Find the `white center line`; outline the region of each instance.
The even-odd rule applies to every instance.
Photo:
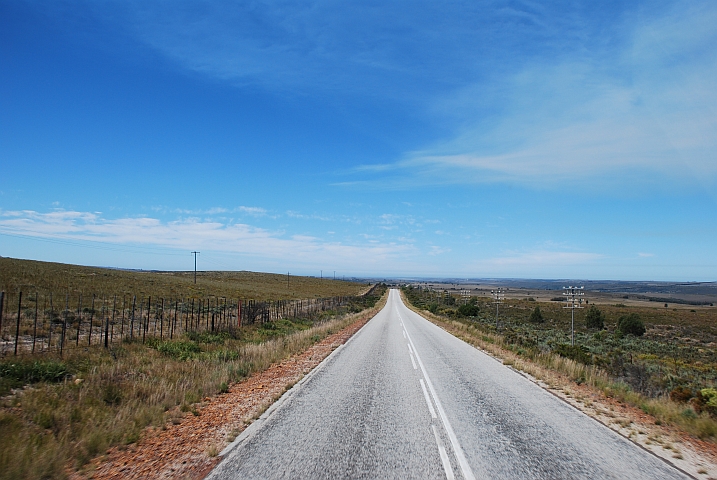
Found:
[[[432,418],[437,418],[437,416],[432,404],[425,386],[424,380],[420,378],[420,382],[422,390]]]
[[[439,436],[435,425],[431,425],[438,447],[440,456],[444,469],[446,476],[448,480],[454,480],[454,474],[448,456]]]
[[[467,480],[476,480],[473,473],[449,421],[431,381],[409,334],[407,333],[409,342],[412,347],[414,354],[426,381],[426,384],[436,405],[437,410],[447,434],[464,478]]]
[[[418,369],[417,368],[417,366],[415,362],[414,357],[411,353],[410,356],[411,360],[414,370]]]

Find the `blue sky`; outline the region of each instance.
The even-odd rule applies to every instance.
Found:
[[[717,3],[709,1],[593,2],[380,2],[32,1],[4,0],[0,10],[0,255],[72,263],[133,268],[185,270],[193,267],[192,249],[201,251],[198,268],[266,271],[345,276],[416,276],[676,280],[717,280]]]

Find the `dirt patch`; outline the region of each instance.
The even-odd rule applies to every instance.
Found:
[[[219,461],[218,453],[265,411],[268,407],[340,345],[344,343],[374,316],[382,306],[382,302],[376,307],[361,314],[355,322],[338,332],[313,345],[305,351],[231,386],[228,392],[212,398],[205,398],[194,412],[172,411],[170,422],[161,429],[148,429],[138,443],[124,448],[113,447],[106,455],[95,460],[80,472],[71,472],[70,479],[124,479],[128,478],[159,479],[171,478],[196,479],[204,478]]]

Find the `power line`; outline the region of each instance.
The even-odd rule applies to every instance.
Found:
[[[502,301],[504,297],[504,289],[499,287],[495,290],[491,290],[491,294],[493,294],[494,298],[494,302],[496,306],[496,332],[498,331],[499,325],[499,306]]]
[[[571,308],[571,345],[574,346],[574,311],[576,308],[581,309],[584,295],[583,291],[584,287],[583,286],[577,287],[570,286],[566,287],[563,287],[566,304],[565,308]]]

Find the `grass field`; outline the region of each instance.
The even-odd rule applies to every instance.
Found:
[[[121,295],[126,294],[130,295],[174,298],[181,297],[219,297],[252,299],[260,301],[267,300],[298,299],[358,295],[367,289],[368,285],[363,283],[298,276],[290,276],[287,283],[287,275],[250,272],[246,271],[232,272],[197,272],[197,285],[194,284],[194,272],[165,272],[121,270],[25,260],[0,257],[0,291],[14,293],[18,291],[61,294],[70,293]]]
[[[499,307],[499,328],[496,329],[496,308],[489,297],[473,297],[478,310],[472,318],[460,314],[457,297],[436,303],[437,295],[406,287],[403,291],[408,300],[416,307],[428,310],[476,338],[479,342],[495,344],[521,357],[548,367],[561,369],[578,383],[592,383],[611,395],[616,395],[664,421],[679,425],[697,436],[714,441],[717,437],[717,396],[712,400],[717,378],[717,308],[706,306],[690,308],[665,308],[661,306],[626,306],[618,303],[600,305],[605,325],[603,329],[587,329],[585,317],[587,309],[575,310],[575,347],[571,346],[571,311],[563,307],[565,302],[536,302],[529,298],[505,300]],[[643,336],[625,335],[617,330],[618,318],[637,313],[647,330]],[[543,323],[530,322],[530,316],[537,306],[541,309]]]
[[[386,292],[386,287],[379,287],[372,293],[336,310],[323,310],[308,318],[286,318],[224,331],[190,332],[172,340],[151,337],[143,344],[139,339],[113,344],[107,349],[98,346],[70,350],[62,357],[50,354],[4,359],[0,366],[0,479],[29,479],[66,478],[69,471],[82,467],[112,446],[135,443],[147,426],[161,427],[169,422],[181,422],[182,416],[197,414],[202,399],[226,391],[229,385],[303,350],[355,321],[362,310],[373,307]],[[355,293],[367,285],[305,279],[302,295],[313,297],[307,286],[335,285],[319,291],[322,296],[332,292]],[[131,285],[141,273],[119,272],[106,280],[108,286]],[[52,281],[61,281],[61,272],[100,273],[104,270],[59,265],[52,272]],[[169,282],[150,284],[147,288],[163,288],[179,279],[183,289],[187,279],[168,274]],[[266,279],[270,275],[248,274],[237,278],[249,285],[247,278]],[[264,285],[254,285],[254,292],[263,291],[268,297],[272,291]],[[38,264],[38,272],[47,271],[48,264]]]

